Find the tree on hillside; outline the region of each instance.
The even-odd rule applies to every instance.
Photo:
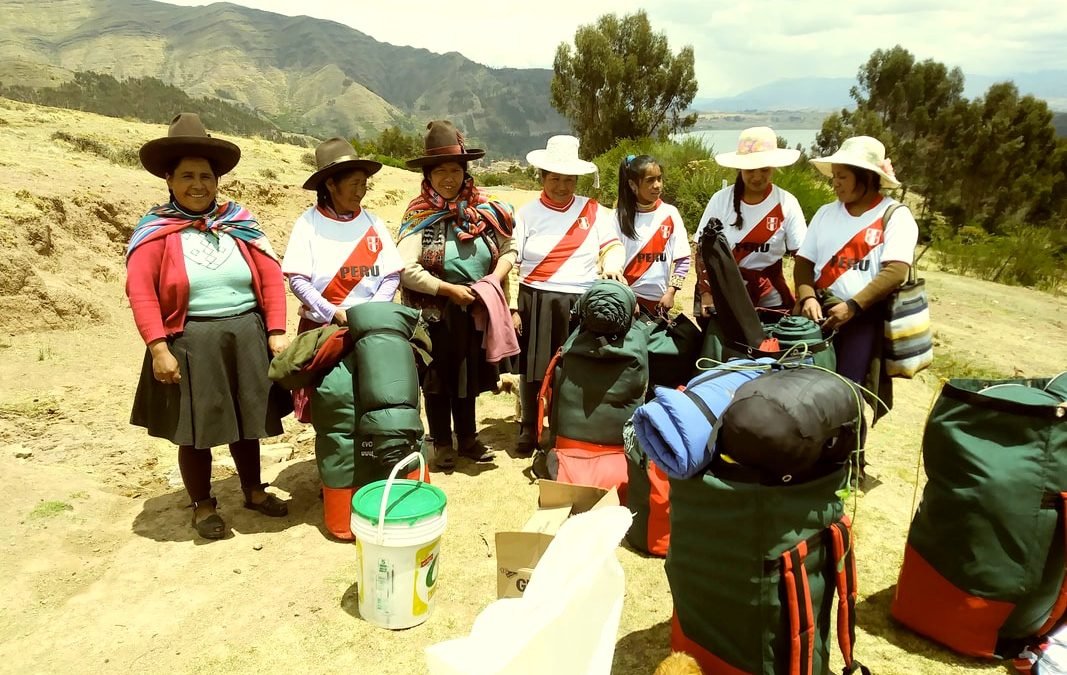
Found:
[[[958,226],[974,221],[990,233],[1003,233],[1013,225],[1022,223],[1047,222],[1064,201],[1062,170],[1062,158],[1067,152],[1067,142],[1057,138],[1051,123],[1052,115],[1045,101],[1029,96],[1021,96],[1013,83],[1005,82],[992,85],[987,93],[953,116],[951,125],[945,124],[944,135],[952,134],[952,148],[940,170],[946,188],[932,191],[929,197],[932,205]]]
[[[1053,286],[1067,281],[1063,271],[1067,250],[1067,139],[1058,138],[1047,103],[1031,96],[1021,96],[1012,82],[994,84],[983,96],[971,101],[963,97],[963,73],[931,60],[919,62],[900,46],[887,50],[876,50],[859,70],[851,95],[857,106],[826,117],[812,150],[820,155],[834,152],[845,138],[863,133],[882,139],[905,187],[917,191],[923,199],[917,218],[924,237],[947,247],[949,259],[957,259],[957,269],[977,271],[987,278]]]
[[[571,122],[586,154],[595,155],[606,151],[622,138],[664,137],[695,124],[696,114],[684,114],[697,92],[692,46],[683,47],[676,55],[672,54],[665,35],[654,32],[644,11],[620,18],[613,14],[604,15],[594,24],[579,27],[575,34],[573,46],[562,42],[556,52],[551,92],[552,106]]]

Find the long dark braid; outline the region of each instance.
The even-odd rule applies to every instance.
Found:
[[[743,226],[743,218],[741,208],[742,200],[746,189],[741,170],[738,171],[733,188],[733,205],[736,216],[736,220],[731,224],[736,228],[740,230]]]

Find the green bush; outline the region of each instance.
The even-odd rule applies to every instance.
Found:
[[[963,226],[956,233],[948,233],[943,229],[935,230],[933,245],[943,269],[954,273],[1012,285],[1020,285],[1048,291],[1057,291],[1067,286],[1067,267],[1064,263],[1064,257],[1067,252],[1067,233],[1028,225],[1011,226],[1006,235],[990,234],[977,224]]]

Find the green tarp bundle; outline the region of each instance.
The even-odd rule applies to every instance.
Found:
[[[349,332],[354,344],[352,351],[324,378],[311,397],[313,423],[316,430],[316,456],[324,485],[333,488],[360,487],[373,481],[385,479],[398,460],[420,449],[424,431],[419,412],[418,376],[411,341],[419,321],[419,310],[393,303],[373,302],[355,306],[347,311]]]
[[[925,426],[922,449],[927,481],[920,506],[912,522],[892,611],[894,617],[910,628],[960,652],[976,656],[1015,656],[1022,644],[1051,630],[1067,611],[1064,547],[1067,524],[1063,515],[1067,493],[1067,391],[1060,391],[1057,382],[1045,379],[994,381],[955,379],[945,384]]]
[[[706,673],[765,675],[822,674],[829,672],[829,636],[835,589],[839,592],[837,627],[848,673],[863,667],[851,660],[854,639],[855,565],[849,525],[837,493],[847,482],[845,467],[811,481],[787,486],[773,486],[725,479],[709,473],[686,480],[670,479],[670,546],[665,567],[675,606],[672,631],[672,649],[693,655]]]

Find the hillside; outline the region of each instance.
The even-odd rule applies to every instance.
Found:
[[[385,44],[342,24],[305,17],[289,17],[221,2],[202,7],[182,7],[146,0],[10,0],[5,3],[5,20],[0,26],[0,83],[41,86],[69,80],[75,71],[94,71],[120,78],[150,76],[179,87],[194,96],[210,96],[242,104],[266,114],[285,130],[319,135],[370,135],[393,124],[417,130],[430,118],[451,118],[474,139],[483,141],[493,154],[526,152],[552,133],[567,129],[567,124],[549,105],[550,70],[490,69],[455,53],[443,54]]]
[[[432,474],[449,499],[436,613],[426,624],[403,632],[379,629],[358,618],[355,547],[329,541],[322,529],[313,432],[287,417],[284,434],[264,447],[264,479],[291,502],[289,517],[268,521],[241,508],[239,484],[224,448],[215,450],[214,490],[233,535],[209,545],[194,538],[172,446],[127,424],[143,350],[124,293],[124,245],[139,215],[166,196],[164,184],[130,161],[129,153],[167,127],[0,99],[0,276],[0,488],[0,573],[6,584],[0,623],[0,672],[287,673],[291,672],[424,673],[423,648],[467,633],[479,612],[495,598],[494,532],[521,527],[536,503],[537,489],[524,471],[530,463],[501,451],[493,462],[476,466],[462,459],[455,472]],[[859,586],[857,657],[879,675],[1005,673],[1005,664],[974,661],[939,648],[889,621],[888,611],[911,517],[920,434],[937,381],[931,373],[898,384],[894,411],[870,433],[868,461],[880,484],[848,505],[855,524]],[[1042,376],[1061,370],[1067,347],[1067,298],[922,269],[930,292],[938,362]],[[259,218],[278,253],[283,253],[294,218],[311,203],[311,193],[298,188],[310,171],[302,147],[223,135],[242,147],[242,162],[219,183],[221,192],[246,204]],[[662,561],[619,547],[627,585],[613,671],[617,675],[647,675],[669,651],[671,599]],[[394,228],[420,176],[387,167],[374,177],[364,205]],[[478,401],[480,434],[486,443],[503,451],[515,443],[514,398],[487,394]],[[490,191],[520,207],[538,194],[494,188]],[[678,305],[691,306],[692,277]],[[295,325],[295,301],[289,297],[290,335]]]

